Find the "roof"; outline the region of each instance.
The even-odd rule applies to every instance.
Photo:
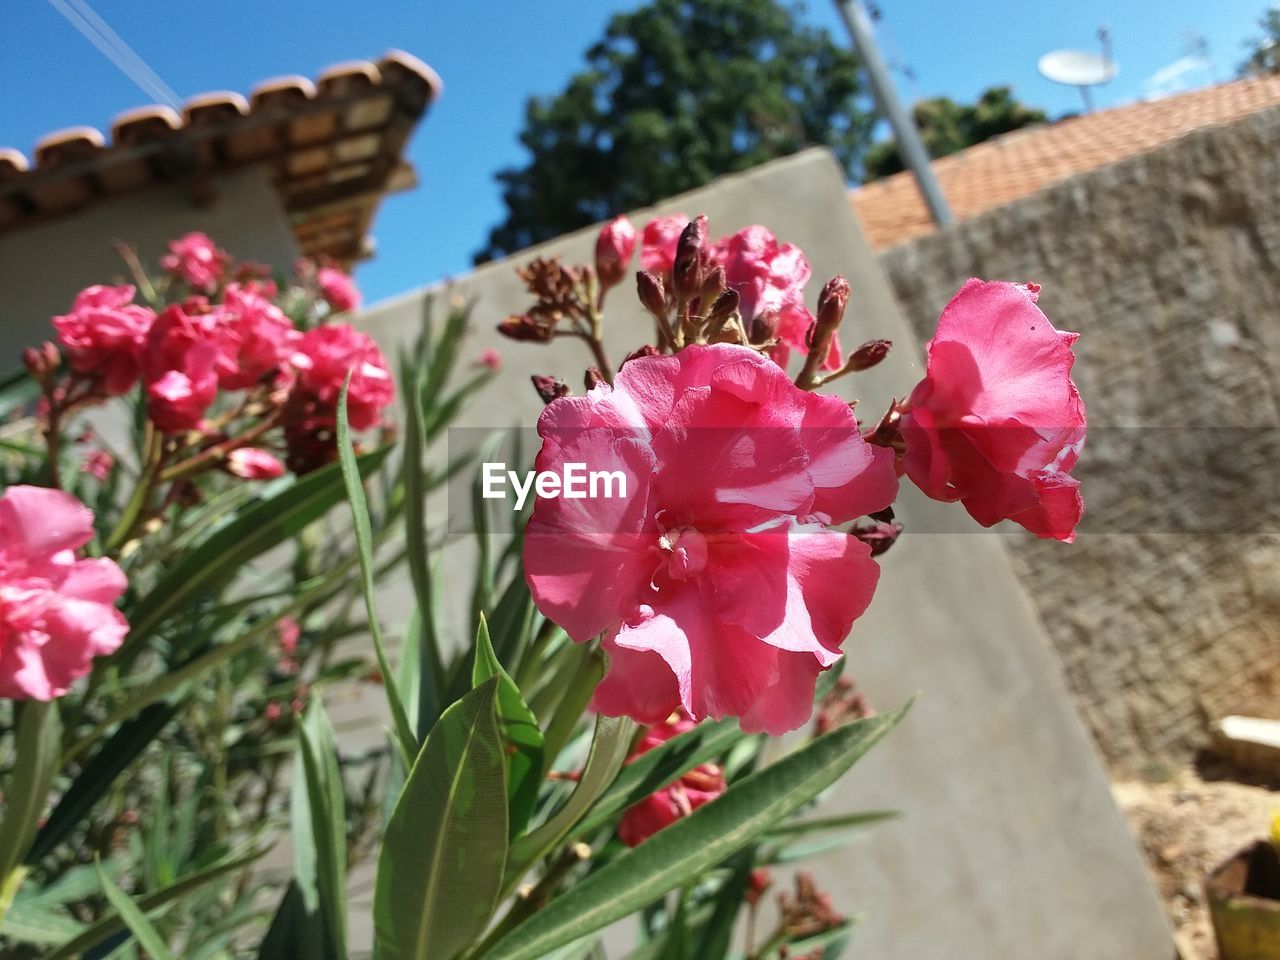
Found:
[[[1017,130],[934,161],[932,167],[957,221],[1009,203],[1082,172],[1091,170],[1149,151],[1203,126],[1230,122],[1280,103],[1280,75],[1251,77],[1161,99],[1102,110],[1053,123]],[[910,172],[902,172],[851,190],[850,202],[874,250],[884,249],[932,232],[936,229]]]
[[[256,165],[267,165],[302,254],[329,257],[346,264],[367,255],[366,233],[383,195],[416,185],[415,174],[402,154],[414,127],[441,89],[440,79],[426,64],[401,51],[389,51],[379,62],[355,61],[331,66],[313,81],[293,75],[264,81],[246,98],[234,92],[210,92],[189,99],[180,112],[156,104],[124,112],[113,121],[108,135],[88,126],[51,132],[36,144],[32,159],[12,148],[0,148],[0,234],[71,214],[89,205],[165,182],[185,183],[195,204],[210,203],[216,195],[215,176]]]

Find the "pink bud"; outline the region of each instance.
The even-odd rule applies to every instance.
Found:
[[[617,285],[625,276],[637,243],[637,232],[626,216],[620,216],[602,228],[597,239],[595,255],[596,259],[596,270],[601,288],[607,289]]]
[[[265,480],[274,479],[283,475],[285,466],[274,456],[260,448],[237,448],[228,455],[224,464],[227,472],[244,479],[253,480]]]

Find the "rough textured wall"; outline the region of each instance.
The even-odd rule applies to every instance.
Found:
[[[1202,742],[1208,721],[1228,711],[1280,716],[1280,457],[1280,108],[1229,125],[1205,130],[1151,153],[1075,178],[1031,197],[881,255],[900,302],[922,340],[930,337],[940,308],[966,276],[1040,281],[1042,306],[1058,328],[1080,331],[1076,377],[1090,410],[1090,437],[1080,468],[1089,515],[1074,548],[1017,537],[1014,557],[1062,659],[1068,679],[1106,756],[1123,769],[1184,757]]]

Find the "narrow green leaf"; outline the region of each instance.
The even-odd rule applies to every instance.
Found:
[[[32,844],[51,787],[58,770],[62,729],[57,703],[32,700],[21,705],[19,711],[14,766],[4,790],[5,805],[0,830],[0,917],[4,914],[17,891],[23,875],[15,874]]]
[[[499,662],[493,648],[486,620],[481,614],[477,633],[473,671],[473,686],[478,686],[492,677],[499,677],[496,699],[500,732],[505,745],[509,818],[509,835],[513,837],[523,830],[536,804],[544,773],[543,735],[536,718],[525,702],[521,693]]]
[[[177,707],[166,702],[147,707],[121,725],[84,766],[59,801],[38,833],[26,857],[26,862],[31,865],[39,863],[75,830],[116,780],[146,748],[177,713]]]
[[[900,816],[899,811],[870,811],[830,817],[795,821],[777,825],[768,832],[770,837],[793,837],[834,830],[844,830],[852,828],[865,828]]]
[[[430,564],[426,503],[430,483],[423,463],[424,441],[421,386],[417,368],[406,359],[402,366],[402,385],[405,392],[406,418],[403,453],[405,477],[405,532],[408,567],[416,598],[421,631],[417,639],[420,648],[419,661],[420,684],[418,710],[412,712],[419,737],[424,737],[443,709],[447,681],[436,628],[432,574]]]
[[[295,536],[311,523],[323,516],[343,498],[343,477],[340,465],[330,464],[300,478],[288,477],[265,485],[256,503],[235,514],[171,564],[152,590],[128,613],[131,629],[125,646],[135,649],[172,614],[189,607],[198,596],[220,589],[237,576],[251,560],[280,543]],[[359,457],[359,471],[363,476],[377,469],[390,451],[389,447]]]
[[[663,946],[659,956],[660,960],[686,960],[690,956],[691,936],[688,924],[688,887],[681,890],[676,910],[665,933]]]
[[[138,908],[146,914],[201,890],[213,882],[248,866],[265,854],[268,848],[263,848],[246,855],[223,861],[190,874],[165,889],[147,894],[138,898],[136,902]],[[69,960],[80,956],[126,927],[118,914],[110,914],[90,926],[82,933],[46,955],[40,960]]]
[[[626,766],[584,819],[581,830],[584,835],[600,828],[651,794],[676,780],[700,764],[713,761],[745,737],[735,718],[718,721],[706,721],[642,754]]]
[[[6,913],[0,925],[0,935],[15,941],[45,947],[54,946],[80,934],[86,928],[61,907],[44,905],[17,899]],[[93,892],[97,892],[96,883]]]
[[[490,678],[445,710],[423,745],[386,829],[379,858],[374,901],[376,948],[379,960],[450,960],[474,942],[487,926],[499,897],[506,859],[508,834],[503,752],[497,724],[497,677]]]
[[[604,665],[600,652],[572,643],[573,658],[577,660],[577,667],[567,681],[552,680],[563,685],[563,694],[552,713],[545,730],[546,755],[553,758],[558,756],[582,718],[603,675]]]
[[[346,881],[347,877],[346,798],[333,730],[321,703],[314,698],[308,707],[299,730],[299,752],[306,785],[306,796],[315,848],[315,872],[321,910],[337,957],[345,957],[346,933]],[[306,838],[294,837],[295,843],[303,844]]]
[[[99,881],[106,898],[141,946],[146,950],[152,960],[175,960],[164,939],[147,918],[145,914],[132,899],[111,880],[99,865],[98,874]]]
[[[904,710],[847,725],[822,736],[775,764],[734,784],[726,793],[614,859],[529,918],[504,937],[486,955],[486,960],[536,960],[548,951],[597,930],[633,912],[726,859],[830,786],[901,719]]]
[[[365,494],[351,439],[347,405],[351,374],[349,372],[339,398],[337,417],[337,440],[342,474],[352,515],[361,573],[361,585],[368,618],[369,630],[396,732],[406,758],[414,756],[418,748],[417,738],[399,694],[397,682],[386,654],[376,609],[373,552],[373,538]]]
[[[631,719],[597,716],[595,731],[585,766],[576,787],[563,807],[538,828],[512,843],[510,861],[513,867],[508,872],[508,883],[518,879],[533,863],[547,854],[570,833],[595,801],[617,776],[628,756],[635,727]]]

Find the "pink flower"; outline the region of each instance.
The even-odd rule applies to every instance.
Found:
[[[281,649],[284,653],[291,655],[296,652],[301,633],[301,628],[297,620],[292,617],[283,617],[276,624],[277,635]]]
[[[379,422],[382,410],[394,400],[394,386],[385,357],[371,338],[346,324],[324,324],[306,332],[299,340],[291,362],[298,371],[297,389],[313,398],[324,408],[335,413],[343,384],[350,371],[351,379],[348,395],[348,414],[351,427],[358,430],[370,428]]]
[[[1071,541],[1084,508],[1077,480],[1069,475],[1084,444],[1086,424],[1085,407],[1069,374],[1075,358],[1071,348],[1078,334],[1057,331],[1036,305],[1036,288],[970,279],[942,312],[935,336],[927,346],[927,373],[905,403],[900,428],[907,447],[902,466],[909,477],[932,499],[960,502],[983,527],[1008,518],[1042,537]]]
[[[635,228],[625,216],[619,216],[604,227],[598,235],[595,254],[597,275],[602,289],[608,289],[620,283],[626,275],[637,241],[637,233]]]
[[[113,455],[98,447],[87,451],[81,464],[81,471],[91,476],[100,483],[106,481],[115,463]]]
[[[720,344],[691,346],[676,355],[634,358],[619,371],[614,388],[600,383],[585,396],[554,399],[538,421],[543,442],[536,469],[563,474],[565,464],[585,464],[585,471],[617,471],[625,481],[625,496],[538,499],[526,533],[525,562],[530,589],[540,610],[580,643],[602,634],[610,669],[595,694],[600,711],[656,724],[682,706],[691,718],[738,716],[744,730],[779,733],[799,727],[810,716],[816,675],[836,661],[848,629],[869,604],[879,572],[866,544],[826,527],[887,507],[897,491],[891,453],[866,444],[845,401],[799,390],[776,364],[747,347]]]
[[[679,239],[681,234],[690,221],[690,217],[680,214],[655,218],[648,222],[643,230],[641,256],[642,267],[662,279],[671,272]]]
[[[234,283],[227,286],[223,299],[222,325],[227,329],[224,339],[233,360],[220,374],[220,386],[228,390],[246,389],[256,385],[280,367],[292,353],[292,347],[299,335],[283,311],[263,295],[265,291],[255,283],[244,285]]]
[[[495,373],[501,370],[503,361],[501,353],[496,348],[486,348],[481,353],[477,361],[478,364]]]
[[[158,316],[149,333],[144,360],[144,371],[147,383],[149,417],[163,433],[176,433],[197,429],[205,413],[216,397],[220,378],[235,373],[235,344],[219,308],[211,309],[203,298],[194,297],[182,304],[170,306]]]
[[[809,333],[815,319],[804,304],[804,289],[811,275],[811,270],[801,250],[793,244],[780,245],[774,235],[765,227],[757,225],[748,227],[718,241],[712,252],[712,262],[724,267],[728,286],[736,290],[740,297],[740,312],[753,343],[776,336],[779,342],[771,353],[779,364],[786,367],[792,348],[807,354]],[[838,337],[833,337],[823,367],[830,370],[838,369],[843,362]]]
[[[76,499],[63,491],[27,486],[12,486],[0,498],[0,697],[48,700],[64,695],[75,681],[90,671],[93,657],[111,653],[119,647],[128,630],[127,622],[113,604],[126,589],[127,581],[118,566],[110,559],[77,559],[74,552],[93,537],[93,513]]]
[[[163,269],[176,278],[186,281],[193,289],[203,292],[211,292],[222,279],[231,260],[229,254],[217,247],[210,237],[201,232],[193,232],[169,243],[169,253],[161,258],[160,263]]]
[[[635,847],[644,840],[724,793],[726,785],[723,773],[715,764],[704,763],[693,768],[676,781],[662,788],[627,810],[621,820],[618,832],[619,838],[630,847]],[[629,759],[634,759],[674,737],[693,728],[695,723],[682,713],[648,729]]]
[[[345,312],[357,309],[361,302],[361,296],[351,276],[345,272],[334,267],[320,267],[316,274],[316,281],[322,297],[335,312]]]
[[[127,393],[138,380],[143,346],[155,315],[151,309],[132,303],[136,288],[130,285],[110,286],[94,285],[80,292],[75,299],[69,314],[52,318],[52,323],[75,371],[95,377],[109,394],[117,395]]]
[[[266,480],[278,478],[284,474],[284,466],[276,457],[264,450],[242,446],[230,452],[225,459],[225,467],[228,472],[235,476],[250,480]]]

